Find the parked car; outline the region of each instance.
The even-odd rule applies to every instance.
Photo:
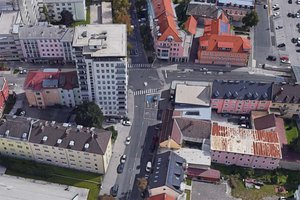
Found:
[[[121,123],[125,126],[131,126],[131,122],[129,120],[125,120]]]
[[[287,15],[288,17],[292,17],[293,14],[292,13],[288,13]]]
[[[267,9],[268,7],[268,5],[266,3],[264,6],[264,9]]]
[[[297,38],[292,38],[291,42],[292,40],[292,43],[297,43],[298,39],[297,41]]]
[[[284,44],[286,43],[280,43],[282,44],[278,44],[277,47],[280,48],[287,46]]]
[[[151,161],[148,161],[146,167],[146,171],[149,172],[150,172],[152,168],[152,164]]]
[[[120,163],[117,168],[117,173],[120,174],[123,172],[125,164],[124,163]]]
[[[300,13],[296,13],[296,18],[300,18]]]
[[[283,26],[278,26],[274,29],[278,30],[283,28]]]
[[[271,55],[270,54],[267,58],[267,60],[274,61],[276,61],[276,57]]]
[[[111,188],[110,193],[113,197],[116,197],[117,195],[119,186],[116,184]]]
[[[277,7],[272,10],[276,11],[280,9],[281,8]]]
[[[274,12],[273,15],[275,17],[279,16],[281,14],[278,12]]]
[[[131,140],[131,136],[130,136],[126,137],[126,139],[125,144],[128,145],[129,145]]]
[[[127,156],[126,155],[122,155],[120,159],[120,163],[125,163],[127,158]]]
[[[288,0],[288,3],[291,4],[292,4],[292,0]]]
[[[296,52],[299,53],[300,53],[300,49],[297,49]]]
[[[274,4],[272,7],[273,9],[279,7],[279,4]]]
[[[287,56],[282,56],[281,55],[280,60],[289,60],[289,57]],[[300,41],[300,38],[298,38],[298,41]]]
[[[104,121],[107,123],[117,123],[117,120],[113,118],[109,118]]]
[[[297,23],[296,26],[298,28],[300,28],[300,23]]]

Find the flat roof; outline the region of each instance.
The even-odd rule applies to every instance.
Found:
[[[296,83],[295,81],[296,84],[300,84],[300,66],[292,66],[292,69],[296,79]]]
[[[18,17],[19,13],[18,11],[2,11],[0,14],[0,34],[10,34],[16,21]]]
[[[71,186],[56,184],[43,181],[35,180],[31,179],[27,179],[19,177],[4,175],[0,175],[0,195],[2,200],[14,200],[18,199],[27,200],[72,200],[76,198],[78,200],[86,200],[88,195],[89,190],[84,188],[80,188]]]
[[[94,24],[92,25],[88,25],[75,27],[75,32],[73,40],[73,47],[84,47],[83,54],[89,55],[92,57],[127,57],[127,39],[126,24]],[[96,44],[90,44],[94,42]]]
[[[238,4],[236,5],[250,6],[254,6],[254,0],[218,0],[219,3],[229,4],[230,3],[231,5]]]
[[[103,2],[101,3],[102,11],[102,24],[111,24],[113,23],[112,18],[112,9],[111,2]]]
[[[175,103],[184,104],[198,105],[205,106],[209,106],[210,102],[210,96],[211,96],[210,92],[210,88],[207,86],[191,85],[181,84],[177,84],[176,89],[175,99]]]
[[[242,154],[252,155],[256,156],[265,157],[277,158],[278,159],[282,158],[280,140],[277,132],[275,131],[256,130],[252,129],[247,129],[225,126],[221,126],[214,122],[212,127],[211,142],[211,150]]]
[[[199,149],[184,148],[180,148],[180,149],[173,151],[180,156],[185,159],[188,164],[199,165],[210,166],[211,164],[211,157],[210,152],[206,151],[203,151]]]

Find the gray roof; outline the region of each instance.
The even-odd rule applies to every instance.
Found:
[[[270,83],[255,82],[249,81],[225,81],[217,80],[213,82],[212,97],[212,99],[226,99],[247,100],[271,100],[272,90],[272,84]]]
[[[73,35],[74,33],[74,29],[72,28],[70,29],[63,26],[55,26],[49,25],[51,26],[21,26],[19,29],[19,35],[20,39],[26,40],[29,39],[54,39],[72,42]]]
[[[292,66],[292,69],[296,80],[296,84],[300,84],[300,66]]]
[[[211,132],[211,121],[197,120],[185,118],[175,118],[175,120],[183,136],[184,137],[198,139],[209,139]]]
[[[84,151],[97,154],[104,155],[111,137],[111,132],[101,129],[94,129],[83,127],[79,127],[71,126],[68,124],[63,124],[41,120],[22,117],[16,117],[5,115],[6,121],[0,125],[0,136],[5,134],[6,131],[9,130],[9,136],[16,138],[22,138],[23,133],[27,133],[27,140],[32,143],[36,143],[51,146],[56,146],[62,148],[70,149],[78,151]],[[70,141],[74,141],[74,145],[70,145]],[[30,132],[30,126],[32,122],[32,128]],[[89,143],[87,148],[84,146]],[[60,138],[61,142],[57,143]]]
[[[273,84],[272,91],[272,100],[273,102],[286,103],[295,103],[300,104],[300,85],[292,84]]]
[[[20,19],[19,12],[19,11],[0,11],[0,34],[10,34],[12,32],[13,28],[14,25],[19,23],[19,17]]]
[[[186,164],[186,160],[179,156],[175,153],[171,151],[167,151],[167,152],[159,154],[156,157],[153,166],[153,172],[149,179],[149,185],[150,189],[165,186],[167,186],[175,191],[179,193],[182,193],[181,186],[184,180],[184,171],[183,166],[185,162]]]
[[[201,4],[190,2],[192,3],[189,3],[186,13],[188,15],[193,15],[195,17],[199,16],[200,17],[204,17],[216,19],[218,17],[219,11],[218,7],[216,5],[210,4]]]

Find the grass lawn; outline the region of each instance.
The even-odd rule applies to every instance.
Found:
[[[73,27],[77,26],[82,25],[90,24],[90,8],[91,7],[87,6],[86,19],[86,20],[81,21],[77,21],[72,24]]]
[[[190,195],[191,191],[186,189],[185,192],[187,195],[186,196],[186,200],[190,200],[191,198],[191,193]]]
[[[289,144],[295,139],[298,137],[298,132],[295,121],[293,120],[286,120],[284,121],[285,123],[285,128],[287,140],[288,144]]]
[[[42,180],[54,183],[62,184],[72,186],[89,189],[88,200],[94,200],[98,197],[101,180],[101,175],[92,173],[79,171],[70,169],[64,168],[43,164],[37,163],[30,161],[4,157],[0,157],[0,164],[1,164],[7,167],[6,175],[20,176],[21,177]],[[66,177],[60,177],[64,175]],[[86,182],[90,180],[92,182]]]

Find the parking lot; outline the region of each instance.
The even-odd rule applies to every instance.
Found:
[[[288,56],[290,60],[292,65],[300,65],[300,53],[296,52],[297,49],[300,49],[300,45],[298,48],[295,43],[292,43],[292,38],[296,38],[300,37],[300,34],[296,25],[296,24],[300,22],[299,18],[295,17],[288,17],[288,13],[297,15],[297,13],[300,9],[300,4],[297,4],[295,0],[293,0],[290,5],[287,0],[285,1],[277,0],[273,0],[269,8],[271,16],[270,19],[273,20],[271,24],[271,29],[275,31],[276,44],[278,52],[280,57],[284,56]],[[285,47],[278,48],[278,45],[283,44],[281,43],[285,43]],[[299,16],[300,17],[300,13]]]

